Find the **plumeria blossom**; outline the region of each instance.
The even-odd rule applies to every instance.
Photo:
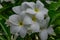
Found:
[[[52,27],[52,25],[51,25],[47,28],[43,28],[40,30],[40,34],[39,35],[41,39],[42,40],[47,40],[48,39],[48,35],[56,35]]]
[[[3,7],[0,3],[0,9],[3,8]]]
[[[25,2],[25,5],[29,6],[30,8],[29,7],[26,11],[26,13],[33,15],[35,15],[36,18],[40,20],[43,20],[44,18],[44,14],[45,16],[48,12],[49,11],[45,8],[43,3],[42,3],[38,0],[35,2],[37,3],[31,2]]]
[[[48,27],[48,24],[50,20],[50,17],[48,16],[44,20],[41,21],[41,23],[40,23],[40,32],[39,32],[39,36],[40,36],[41,40],[47,40],[48,37],[48,35],[55,35],[54,30],[53,30],[53,25],[51,25]],[[48,28],[47,27],[48,27]]]
[[[24,2],[20,5],[22,6],[17,6],[12,8],[15,12],[15,13],[22,15],[24,15],[26,13],[30,14],[35,15],[36,18],[40,20],[43,20],[44,19],[44,15],[47,14],[48,11],[45,7],[44,9],[44,4],[42,3],[38,0],[35,2],[37,3],[31,2]],[[21,13],[22,14],[20,14],[20,13]]]
[[[1,2],[5,1],[6,2],[16,3],[15,2],[14,0],[1,0]]]
[[[32,22],[28,20],[31,20],[27,17],[23,17],[19,15],[13,14],[15,15],[11,15],[8,20],[7,23],[9,26],[10,24],[10,30],[12,34],[16,34],[16,33],[20,35],[21,37],[25,37],[26,33],[27,33],[27,29],[25,28],[29,27],[29,26],[31,23]],[[26,19],[27,19],[27,20],[26,21]]]
[[[19,6],[14,7],[12,8],[15,13],[23,17],[25,17],[27,18],[24,18],[25,22],[30,22],[31,23],[30,27],[27,27],[28,32],[26,33],[30,34],[35,32],[39,32],[40,27],[38,22],[36,20],[35,16],[30,16],[25,13],[26,8],[30,8],[28,7],[27,7],[23,9],[23,7]],[[21,5],[24,6],[24,4]],[[26,16],[26,15],[27,15],[28,16]],[[25,24],[26,24],[27,23],[25,23]]]
[[[29,33],[31,32],[34,33],[35,32],[39,32],[40,28],[40,25],[44,24],[45,25],[47,20],[43,22],[44,21],[39,21],[41,20],[45,20],[44,19],[47,14],[48,10],[45,8],[44,7],[43,3],[42,3],[38,0],[36,1],[36,5],[34,2],[24,2],[20,5],[22,6],[17,6],[12,8],[14,12],[18,14],[19,15],[25,16],[28,15],[30,20],[28,21],[32,20],[31,25],[29,28],[26,29],[30,32]],[[25,23],[27,20],[26,18],[26,20]],[[37,20],[38,18],[39,20]],[[48,17],[48,19],[49,19],[49,18]],[[41,25],[41,27],[42,27],[42,26]],[[44,27],[44,26],[43,25],[43,27]]]

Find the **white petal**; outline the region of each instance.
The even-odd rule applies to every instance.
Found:
[[[10,22],[15,25],[18,25],[19,21],[19,16],[17,15],[11,15],[9,18],[9,22]]]
[[[17,14],[20,15],[21,11],[22,11],[20,6],[16,6],[11,9]]]
[[[21,27],[20,32],[20,36],[24,38],[26,36],[27,30],[23,27]]]
[[[45,15],[46,14],[48,14],[48,9],[44,8],[40,11]]]
[[[47,25],[49,23],[50,19],[49,15],[46,19],[45,18]]]
[[[43,20],[44,18],[43,12],[42,14],[41,12],[36,14],[36,18],[39,20]]]
[[[0,9],[3,8],[1,4],[0,5]]]
[[[50,20],[50,18],[48,16],[47,18],[41,21],[40,22],[40,26],[46,28],[47,28],[48,24]]]
[[[21,27],[17,26],[12,25],[10,28],[10,32],[13,34],[19,33],[20,29],[20,28]]]
[[[24,24],[29,25],[27,24],[32,24],[32,20],[29,16],[25,16],[24,18],[24,22],[23,20]]]
[[[42,30],[39,36],[40,36],[41,40],[47,40],[48,36],[47,30]]]
[[[32,32],[39,32],[40,31],[40,27],[38,23],[36,22],[34,22],[31,26]]]
[[[47,30],[49,35],[51,35],[55,34],[53,27],[52,29],[53,25],[50,25],[48,29]]]
[[[26,13],[32,14],[36,14],[36,12],[32,9],[28,9],[27,8]]]
[[[40,21],[40,27],[43,28],[47,28],[48,24],[47,25],[45,20],[41,20],[43,21]]]
[[[36,6],[39,8],[43,8],[44,6],[44,5],[41,1],[37,0],[36,2]]]
[[[22,4],[22,8],[26,10],[28,8],[34,8],[35,7],[35,3],[33,2],[23,2]]]

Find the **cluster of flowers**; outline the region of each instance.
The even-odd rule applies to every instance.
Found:
[[[54,31],[52,27],[54,25],[50,25],[48,28],[48,25],[50,18],[48,14],[48,10],[45,8],[43,3],[38,0],[35,2],[37,3],[31,2],[24,2],[20,5],[22,6],[16,6],[11,9],[17,14],[15,14],[10,16],[8,20],[6,21],[6,25],[7,23],[10,27],[10,30],[12,34],[17,34],[21,36],[21,37],[25,37],[26,34],[30,34],[29,35],[36,32],[39,32],[39,37],[40,35],[41,40],[47,40],[48,36],[49,35],[53,35],[54,33]]]

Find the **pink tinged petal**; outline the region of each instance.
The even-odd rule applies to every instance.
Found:
[[[25,16],[23,22],[25,23],[23,24],[29,25],[27,24],[32,24],[32,20],[29,16]]]
[[[48,36],[47,30],[43,30],[41,31],[39,37],[40,35],[41,40],[47,40]]]
[[[35,14],[37,13],[33,10],[35,9],[28,9],[27,8],[26,13],[31,14]]]
[[[21,11],[22,11],[20,6],[15,6],[17,7],[13,7],[12,9],[16,14],[20,15]]]
[[[18,25],[19,21],[19,16],[17,15],[11,15],[9,18],[9,22],[13,24],[14,25]]]
[[[10,32],[13,34],[19,33],[20,29],[20,28],[21,27],[17,26],[12,25],[10,28]]]
[[[54,35],[55,33],[53,27],[53,25],[49,25],[51,26],[47,29],[48,34],[50,35]]]
[[[22,38],[24,38],[26,36],[27,30],[23,27],[22,26],[19,33]]]
[[[34,8],[35,7],[35,3],[33,2],[23,2],[21,6],[22,6],[22,8],[26,10],[28,8]]]
[[[36,22],[34,22],[31,26],[32,32],[34,33],[35,32],[39,32],[40,31],[40,27],[38,23]]]

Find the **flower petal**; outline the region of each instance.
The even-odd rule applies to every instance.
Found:
[[[39,20],[43,20],[44,18],[43,12],[42,14],[41,12],[36,14],[36,18]]]
[[[24,22],[23,20],[24,24],[29,25],[27,24],[32,24],[32,20],[29,16],[25,16],[24,18]]]
[[[49,35],[51,35],[55,34],[55,33],[52,27],[53,27],[53,25],[49,25],[51,26],[47,29]]]
[[[36,14],[36,12],[32,9],[28,9],[27,8],[26,13],[32,14]]]
[[[43,8],[44,6],[44,5],[41,1],[37,0],[36,3],[37,8]]]
[[[40,36],[41,40],[47,40],[48,36],[47,30],[42,30],[39,36]]]
[[[40,31],[40,27],[38,23],[36,22],[34,22],[31,26],[32,32],[39,32]]]
[[[22,8],[26,10],[28,8],[34,8],[35,7],[35,3],[33,2],[23,2],[22,4]]]
[[[20,32],[19,32],[21,37],[24,38],[26,36],[27,30],[23,27],[21,27]]]
[[[17,14],[20,15],[21,11],[22,11],[20,6],[16,6],[11,9]]]
[[[43,21],[40,21],[40,27],[43,28],[47,28],[48,24],[47,25],[45,20],[41,20]]]
[[[20,28],[21,27],[17,26],[12,25],[10,28],[10,32],[13,34],[19,33],[20,29]]]
[[[45,15],[46,14],[48,14],[48,9],[44,8],[40,11]]]
[[[44,28],[47,28],[48,24],[50,20],[50,18],[48,16],[47,18],[41,21],[40,22],[40,26]]]
[[[46,20],[46,24],[48,24],[50,20],[50,19],[49,15],[45,20]]]
[[[12,14],[9,18],[9,22],[10,22],[15,25],[18,25],[19,21],[20,16],[19,18],[19,16],[14,14],[13,16]]]

